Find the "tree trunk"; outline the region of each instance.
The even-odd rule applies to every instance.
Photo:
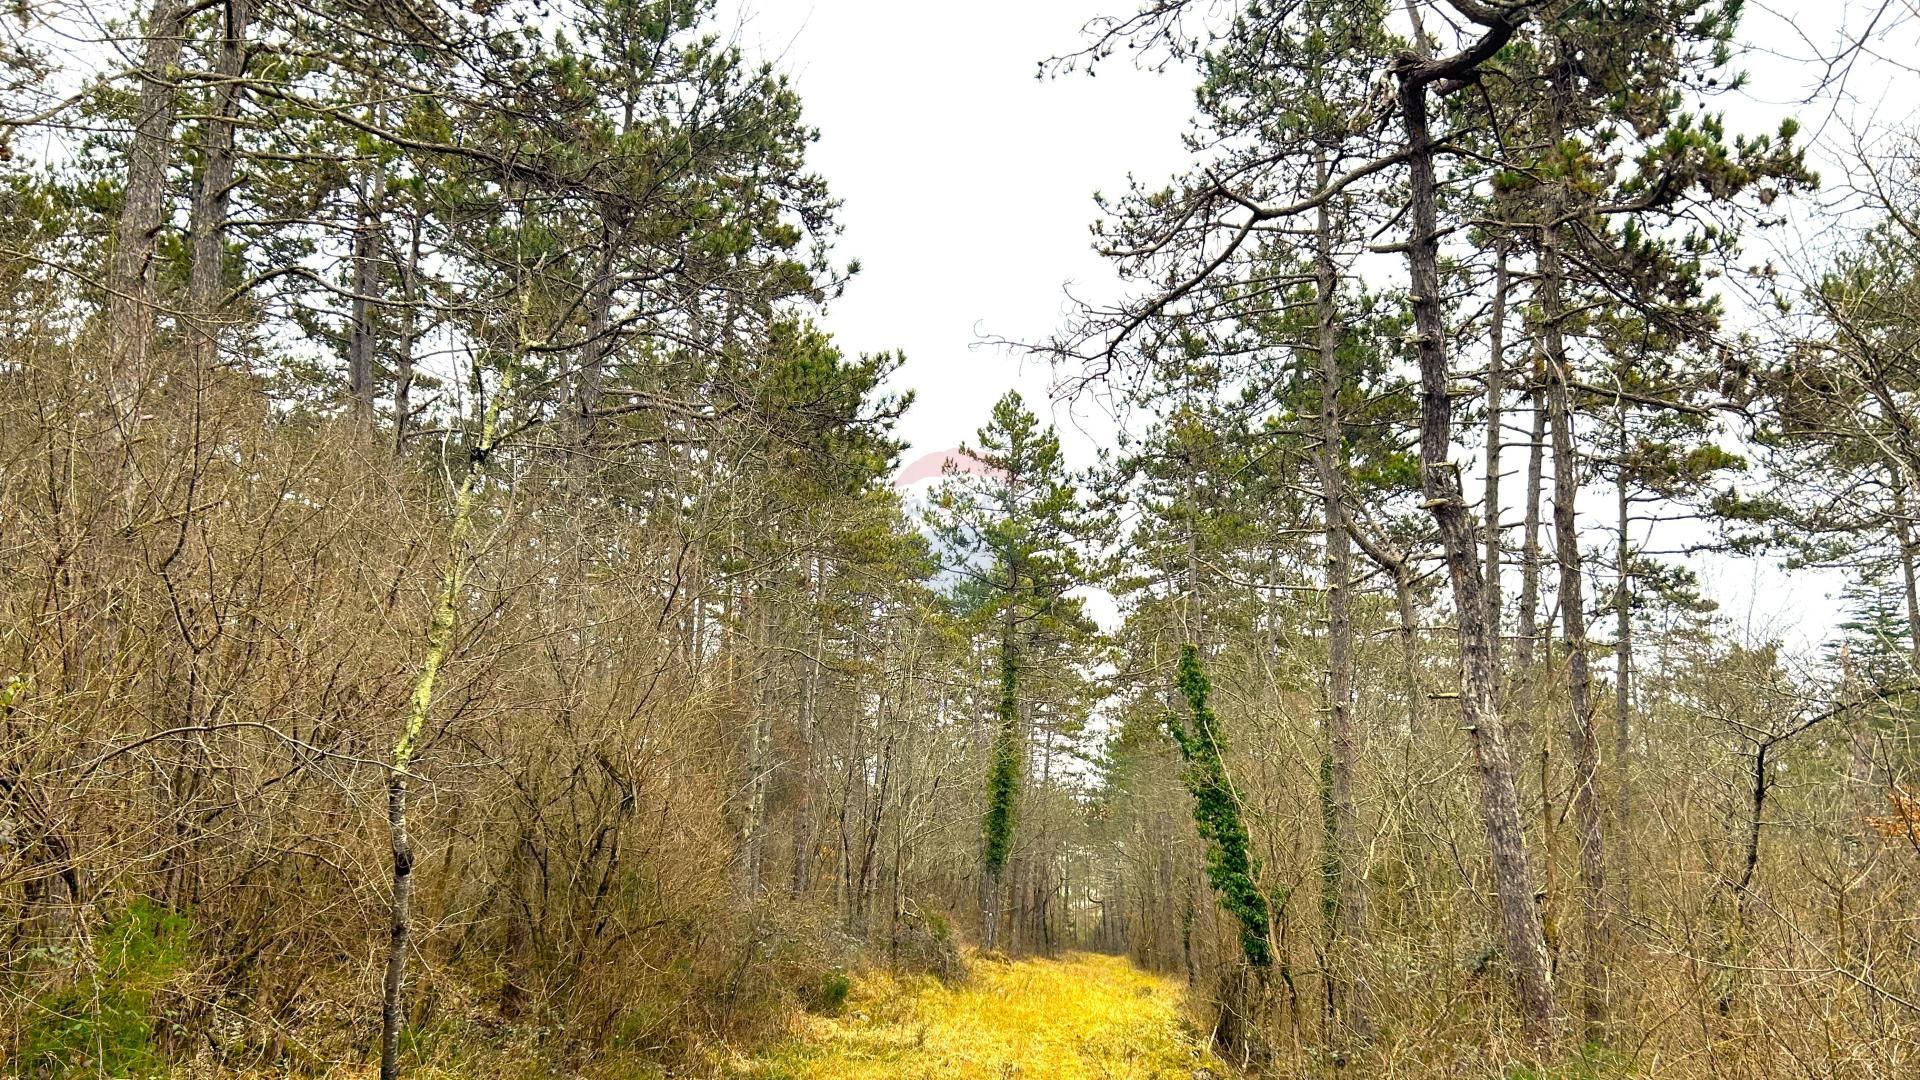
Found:
[[[988,803],[983,828],[983,941],[988,949],[998,948],[1002,876],[1011,850],[1019,788],[1022,728],[1019,706],[1018,605],[1023,569],[1018,560],[1011,559],[1006,563],[1007,581],[999,660],[999,695],[989,754]]]
[[[769,783],[771,770],[772,710],[766,685],[768,681],[769,600],[766,596],[747,598],[748,585],[742,583],[740,604],[744,607],[750,603],[755,610],[749,615],[753,669],[748,693],[746,817],[743,826],[738,896],[749,900],[757,898],[761,893],[766,842]]]
[[[396,1080],[399,1076],[399,1038],[406,1021],[404,987],[410,936],[411,876],[414,858],[407,823],[408,786],[405,772],[397,768],[388,783],[388,808],[392,861],[392,887],[390,937],[383,988],[381,1059],[381,1080]]]
[[[1501,681],[1502,566],[1501,547],[1501,461],[1504,437],[1503,423],[1505,364],[1505,330],[1509,281],[1506,246],[1503,242],[1496,248],[1496,271],[1489,332],[1490,352],[1486,391],[1487,415],[1486,471],[1484,504],[1486,601],[1490,627],[1493,635],[1491,664],[1496,685]]]
[[[450,549],[428,629],[426,648],[412,691],[407,719],[392,754],[387,796],[393,871],[390,941],[383,987],[381,1080],[395,1080],[399,1075],[399,1034],[406,1021],[404,990],[410,931],[410,907],[413,854],[407,819],[408,770],[432,703],[434,687],[450,647],[460,596],[464,589],[478,485],[486,459],[498,447],[498,420],[512,384],[513,370],[508,367],[495,394],[484,408],[480,435],[472,453],[470,465],[455,494],[450,525]]]
[[[1352,980],[1342,1006],[1348,1026],[1362,1038],[1371,1038],[1367,985],[1363,963],[1366,891],[1357,856],[1361,849],[1354,788],[1359,745],[1352,714],[1352,634],[1349,587],[1352,576],[1351,537],[1346,519],[1344,434],[1340,406],[1341,378],[1335,304],[1337,285],[1329,214],[1323,202],[1317,214],[1315,271],[1317,335],[1321,397],[1317,462],[1323,506],[1328,629],[1327,720],[1331,759],[1330,796],[1333,811],[1331,860],[1339,881],[1334,932],[1338,977]],[[1326,184],[1325,160],[1319,164],[1319,182]]]
[[[1616,493],[1617,527],[1617,577],[1615,598],[1616,646],[1614,805],[1614,868],[1620,912],[1623,916],[1631,910],[1632,862],[1631,856],[1632,756],[1631,703],[1633,668],[1632,604],[1631,500],[1626,465],[1628,442],[1625,401],[1619,402],[1620,424]]]
[[[1483,574],[1457,468],[1450,462],[1452,406],[1438,262],[1437,184],[1428,115],[1427,84],[1421,68],[1402,66],[1396,73],[1409,168],[1410,235],[1406,248],[1416,328],[1415,343],[1421,378],[1421,477],[1426,506],[1436,523],[1452,586],[1462,647],[1460,714],[1474,756],[1503,933],[1521,1014],[1532,1037],[1543,1042],[1552,1037],[1558,1021],[1514,779],[1496,706]]]
[[[195,183],[191,216],[191,266],[189,284],[189,305],[193,318],[200,322],[199,344],[203,363],[214,362],[225,287],[225,237],[230,197],[235,182],[234,142],[246,62],[246,40],[250,15],[248,0],[228,0],[225,9],[222,42],[215,68],[218,77],[210,115],[204,123],[200,147],[201,167]]]
[[[419,269],[422,251],[422,210],[415,203],[409,216],[407,262],[401,269],[403,276],[402,286],[404,303],[401,332],[396,353],[396,367],[393,394],[394,426],[394,450],[397,455],[404,449],[412,416],[411,393],[416,367],[415,357],[420,337],[420,306],[423,299],[419,281]]]
[[[1569,701],[1566,732],[1573,771],[1572,807],[1579,850],[1583,939],[1581,1001],[1582,1016],[1591,1030],[1604,1019],[1610,928],[1604,886],[1605,881],[1602,812],[1597,790],[1598,748],[1593,725],[1594,708],[1576,508],[1579,466],[1575,453],[1568,365],[1563,339],[1562,275],[1556,229],[1542,229],[1538,295],[1543,320],[1541,338],[1545,352],[1554,470],[1553,518],[1559,579],[1558,600],[1566,654]]]
[[[600,254],[588,301],[589,319],[588,335],[583,350],[573,421],[577,439],[584,443],[592,438],[604,385],[604,368],[613,348],[614,264],[618,246],[617,228],[623,227],[623,219],[615,217],[611,209],[603,207]]]
[[[109,347],[117,364],[143,362],[146,356],[154,325],[158,235],[167,221],[167,175],[173,147],[173,132],[177,111],[177,92],[173,83],[183,48],[187,10],[181,0],[156,0],[146,20],[144,54],[139,76],[142,81],[127,162],[122,208],[115,229],[108,284],[107,323]]]
[[[825,648],[825,629],[823,625],[816,635],[813,656],[801,658],[804,666],[799,714],[799,738],[800,746],[799,791],[793,817],[791,894],[797,898],[811,893],[815,820],[815,791],[819,783],[819,763],[815,745],[818,687],[820,676],[820,658]],[[809,560],[809,571],[816,608],[824,589],[826,575],[822,559]]]
[[[353,269],[348,358],[350,403],[356,420],[363,425],[371,427],[374,413],[375,356],[378,337],[374,323],[377,292],[380,287],[378,258],[381,254],[386,182],[384,166],[370,165],[361,183],[360,214],[353,241]]]
[[[1892,492],[1895,536],[1898,545],[1905,603],[1907,614],[1913,672],[1920,676],[1920,575],[1916,574],[1915,547],[1906,494],[1906,482],[1902,473],[1895,467],[1888,470]]]
[[[1522,546],[1522,578],[1517,617],[1518,663],[1523,670],[1531,670],[1535,662],[1539,636],[1540,578],[1543,561],[1539,541],[1541,526],[1541,494],[1543,481],[1547,418],[1547,410],[1537,371],[1528,390],[1532,405],[1532,424],[1527,471],[1524,534]],[[1531,739],[1521,739],[1522,745],[1526,745]]]

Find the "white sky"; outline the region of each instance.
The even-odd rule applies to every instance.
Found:
[[[1063,285],[1092,296],[1114,296],[1118,281],[1088,245],[1094,190],[1121,191],[1130,170],[1150,180],[1171,176],[1184,162],[1179,136],[1192,113],[1192,79],[1185,69],[1157,77],[1118,63],[1094,76],[1036,80],[1039,60],[1079,47],[1081,26],[1107,0],[981,0],[963,5],[902,3],[893,0],[747,0],[743,40],[794,76],[809,121],[823,134],[810,159],[844,201],[839,258],[858,257],[864,268],[823,320],[849,352],[901,349],[908,359],[897,385],[916,388],[920,399],[901,429],[915,452],[947,449],[971,437],[999,396],[1015,385],[1043,415],[1050,395],[1047,365],[977,343],[983,335],[1036,341],[1060,327],[1068,308]],[[1056,417],[1064,430],[1073,420],[1063,412]]]
[[[1187,159],[1179,139],[1192,113],[1193,71],[1142,72],[1116,57],[1095,76],[1036,80],[1039,60],[1078,48],[1086,19],[1127,9],[1134,0],[982,0],[966,5],[914,4],[888,0],[743,0],[742,42],[792,75],[821,140],[811,159],[844,202],[838,258],[859,257],[864,269],[823,320],[849,352],[902,349],[908,361],[895,382],[919,394],[901,429],[912,457],[967,441],[1005,389],[1017,386],[1044,415],[1052,376],[1046,364],[979,343],[984,336],[1036,342],[1061,326],[1069,307],[1063,288],[1097,299],[1112,299],[1120,284],[1088,244],[1094,191],[1120,192],[1131,172],[1154,182],[1178,172]],[[1871,120],[1905,123],[1920,101],[1920,80],[1898,63],[1920,44],[1911,17],[1879,21],[1875,47],[1847,74],[1844,97],[1828,90],[1814,106],[1800,103],[1828,71],[1806,59],[1866,25],[1879,0],[1779,0],[1770,7],[1750,6],[1742,38],[1754,47],[1740,62],[1754,77],[1744,97],[1725,101],[1733,130],[1771,131],[1780,115],[1797,114],[1816,136],[1816,165],[1833,186],[1851,133]],[[1700,570],[1732,621],[1764,637],[1783,627],[1804,646],[1820,638],[1833,616],[1833,577],[1808,574],[1786,577],[1770,566],[1717,559]],[[1094,405],[1081,404],[1077,416],[1060,407],[1053,414],[1074,456],[1084,463],[1095,434],[1110,427]],[[1791,255],[1817,242],[1809,225],[1773,241]]]

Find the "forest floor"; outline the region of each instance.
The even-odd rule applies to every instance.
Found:
[[[1184,1018],[1180,985],[1140,971],[1121,957],[1071,953],[1059,959],[1012,961],[976,956],[966,984],[949,988],[929,978],[898,979],[879,973],[858,976],[839,1017],[808,1017],[790,1040],[755,1058],[734,1063],[728,1073],[743,1080],[860,1080],[939,1078],[1056,1078],[1060,1080],[1190,1080],[1228,1074],[1197,1042]]]

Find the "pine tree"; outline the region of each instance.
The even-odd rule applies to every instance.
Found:
[[[955,599],[971,621],[997,630],[995,680],[982,823],[981,866],[981,935],[984,948],[999,948],[1005,871],[1014,850],[1027,755],[1025,698],[1043,637],[1085,642],[1095,631],[1079,599],[1068,594],[1091,577],[1081,549],[1098,523],[1087,509],[1065,464],[1058,436],[1029,411],[1016,391],[998,400],[976,443],[960,450],[975,471],[963,471],[953,462],[928,511],[931,525],[953,562]]]

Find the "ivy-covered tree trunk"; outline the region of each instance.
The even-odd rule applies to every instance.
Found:
[[[1190,712],[1191,730],[1174,715],[1168,716],[1168,726],[1187,764],[1184,779],[1194,801],[1193,813],[1199,835],[1206,845],[1206,877],[1222,909],[1236,921],[1244,960],[1264,978],[1273,958],[1268,904],[1257,883],[1258,868],[1251,855],[1251,841],[1243,819],[1239,799],[1231,784],[1224,762],[1225,741],[1209,702],[1210,685],[1194,645],[1183,646],[1176,680]]]
[[[1020,781],[1021,745],[1019,717],[1019,663],[1015,635],[1016,613],[1011,603],[1007,604],[999,657],[999,683],[994,726],[990,743],[983,842],[982,945],[987,951],[999,948],[1004,874],[1011,851]]]

